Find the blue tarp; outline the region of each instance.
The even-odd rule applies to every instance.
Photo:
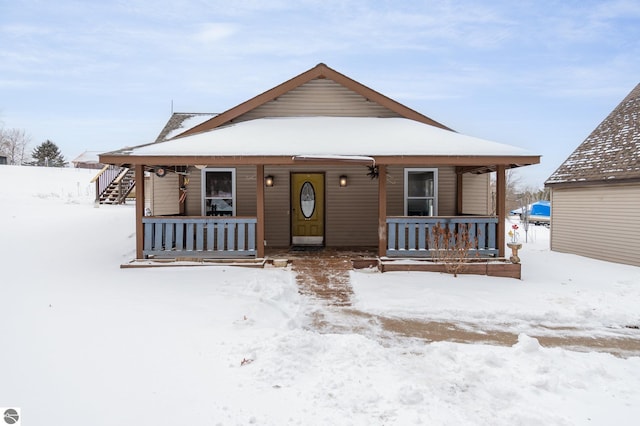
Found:
[[[541,200],[531,204],[528,206],[529,210],[529,216],[543,216],[550,217],[551,209],[550,201]],[[510,215],[517,215],[522,214],[522,208],[510,211]]]
[[[550,217],[551,210],[551,206],[549,201],[538,201],[538,202],[531,204],[530,213],[531,216],[548,216]]]

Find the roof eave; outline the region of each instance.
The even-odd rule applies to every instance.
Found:
[[[99,155],[100,162],[105,164],[124,165],[224,165],[274,165],[287,166],[300,164],[301,160],[292,155],[283,156],[251,155],[218,156],[202,155],[182,155],[176,156],[150,155],[142,156],[113,152]],[[467,156],[456,155],[452,156],[442,155],[433,156],[425,155],[396,155],[386,156],[366,156],[373,158],[376,164],[414,166],[423,165],[468,167],[467,172],[489,168],[490,169],[497,165],[503,165],[509,168],[513,168],[536,164],[540,163],[540,156],[502,156],[498,155],[484,156],[473,155]],[[328,158],[316,162],[325,165],[337,165],[344,164],[345,160]]]

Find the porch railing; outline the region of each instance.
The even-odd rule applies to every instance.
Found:
[[[165,258],[176,258],[180,257],[193,258],[222,258],[253,257],[257,256],[256,243],[256,227],[257,219],[252,217],[189,217],[178,216],[174,217],[144,217],[142,221],[144,228],[144,244],[143,253],[145,258],[151,256]]]
[[[452,238],[463,230],[468,233],[472,247],[469,251],[470,256],[498,256],[496,233],[498,222],[498,217],[476,216],[434,217],[402,216],[404,217],[387,217],[387,257],[431,257],[437,247],[434,234],[434,229],[438,224],[442,228],[447,227]],[[452,246],[455,241],[451,241]]]

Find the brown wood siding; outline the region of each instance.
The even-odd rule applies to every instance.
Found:
[[[235,167],[223,167],[226,168],[232,168],[236,170],[236,215],[241,216],[256,216],[256,167],[243,165]],[[185,210],[185,215],[190,216],[198,216],[202,215],[202,187],[202,171],[194,167],[189,167],[189,183],[187,186],[187,196]]]
[[[152,181],[150,176],[146,176],[142,179],[144,179],[144,208],[147,209],[147,208],[151,210],[153,200],[152,195]]]
[[[490,174],[473,174],[467,173],[462,175],[463,183],[462,198],[463,196],[462,207],[462,213],[472,215],[489,215],[491,210],[490,187]]]
[[[248,216],[255,217],[257,213],[256,205],[257,201],[256,182],[256,166],[236,166],[236,215],[241,216]]]
[[[387,169],[387,216],[404,216],[404,167],[398,166],[389,166]]]
[[[457,191],[455,167],[451,166],[447,167],[438,167],[438,216],[455,216],[457,213],[456,202],[457,204]]]
[[[602,260],[640,266],[640,221],[638,213],[640,209],[640,184],[615,186],[615,185],[575,188],[552,188],[551,249],[555,251],[571,253]]]
[[[268,247],[286,247],[290,245],[290,172],[325,172],[325,198],[326,202],[325,233],[325,244],[329,247],[360,246],[377,246],[378,183],[367,176],[368,169],[363,165],[325,166],[312,164],[290,167],[265,166],[265,176],[273,175],[275,183],[273,187],[265,189],[265,238]],[[256,166],[237,166],[236,171],[236,214],[240,216],[256,216]],[[455,168],[450,166],[438,167],[438,182],[439,214],[444,216],[455,215],[456,205],[456,181]],[[388,168],[387,187],[388,195],[387,202],[388,216],[404,215],[404,167],[393,166]],[[186,215],[201,215],[201,171],[193,167],[190,171],[186,209]],[[338,186],[339,175],[347,175],[349,185],[343,189]]]
[[[402,117],[398,114],[376,103],[370,101],[361,95],[329,79],[314,79],[282,95],[275,100],[266,103],[232,120],[236,122],[245,121],[258,118],[273,117],[320,116],[378,117]]]
[[[189,182],[187,185],[187,194],[185,202],[185,216],[199,216],[203,213],[201,211],[202,203],[201,180],[201,170],[195,167],[188,167],[188,176]]]
[[[161,178],[156,176],[155,174],[151,174],[151,184],[152,201],[151,206],[152,214],[156,216],[169,215],[174,215],[179,214],[179,194],[178,175],[174,173],[167,173],[167,175]]]
[[[377,247],[378,243],[378,187],[377,180],[373,180],[367,175],[368,169],[364,166],[346,166],[327,169],[326,174],[326,247],[362,246]],[[339,175],[347,175],[347,187],[339,187]]]
[[[288,247],[291,241],[290,236],[290,179],[289,168],[271,167],[265,167],[264,172],[265,177],[270,175],[274,177],[274,186],[265,188],[265,239],[267,247]]]
[[[268,247],[286,247],[290,245],[290,172],[321,172],[325,174],[325,245],[329,247],[360,246],[377,246],[377,181],[370,179],[367,175],[368,169],[362,165],[328,166],[320,166],[307,165],[292,167],[265,167],[265,176],[269,175],[274,176],[275,185],[265,189],[265,237]],[[343,189],[338,186],[339,175],[347,175],[349,185]]]
[[[456,200],[457,200],[455,167],[451,166],[442,166],[438,168],[438,216],[456,216]],[[405,167],[399,166],[388,166],[387,191],[387,214],[390,216],[400,216],[404,215],[404,173]],[[423,168],[434,168],[427,165]],[[408,168],[418,168],[415,165]]]

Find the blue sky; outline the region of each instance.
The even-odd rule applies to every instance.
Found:
[[[524,184],[538,187],[640,81],[640,2],[636,0],[560,1],[377,1],[297,0],[293,1],[101,0],[0,0],[0,119],[6,128],[23,128],[32,138],[31,149],[48,138],[56,143],[69,161],[86,150],[109,150],[153,141],[170,116],[172,103],[176,112],[222,112],[322,62],[346,75],[462,133],[523,147],[543,156],[541,165],[524,168],[519,172]]]

